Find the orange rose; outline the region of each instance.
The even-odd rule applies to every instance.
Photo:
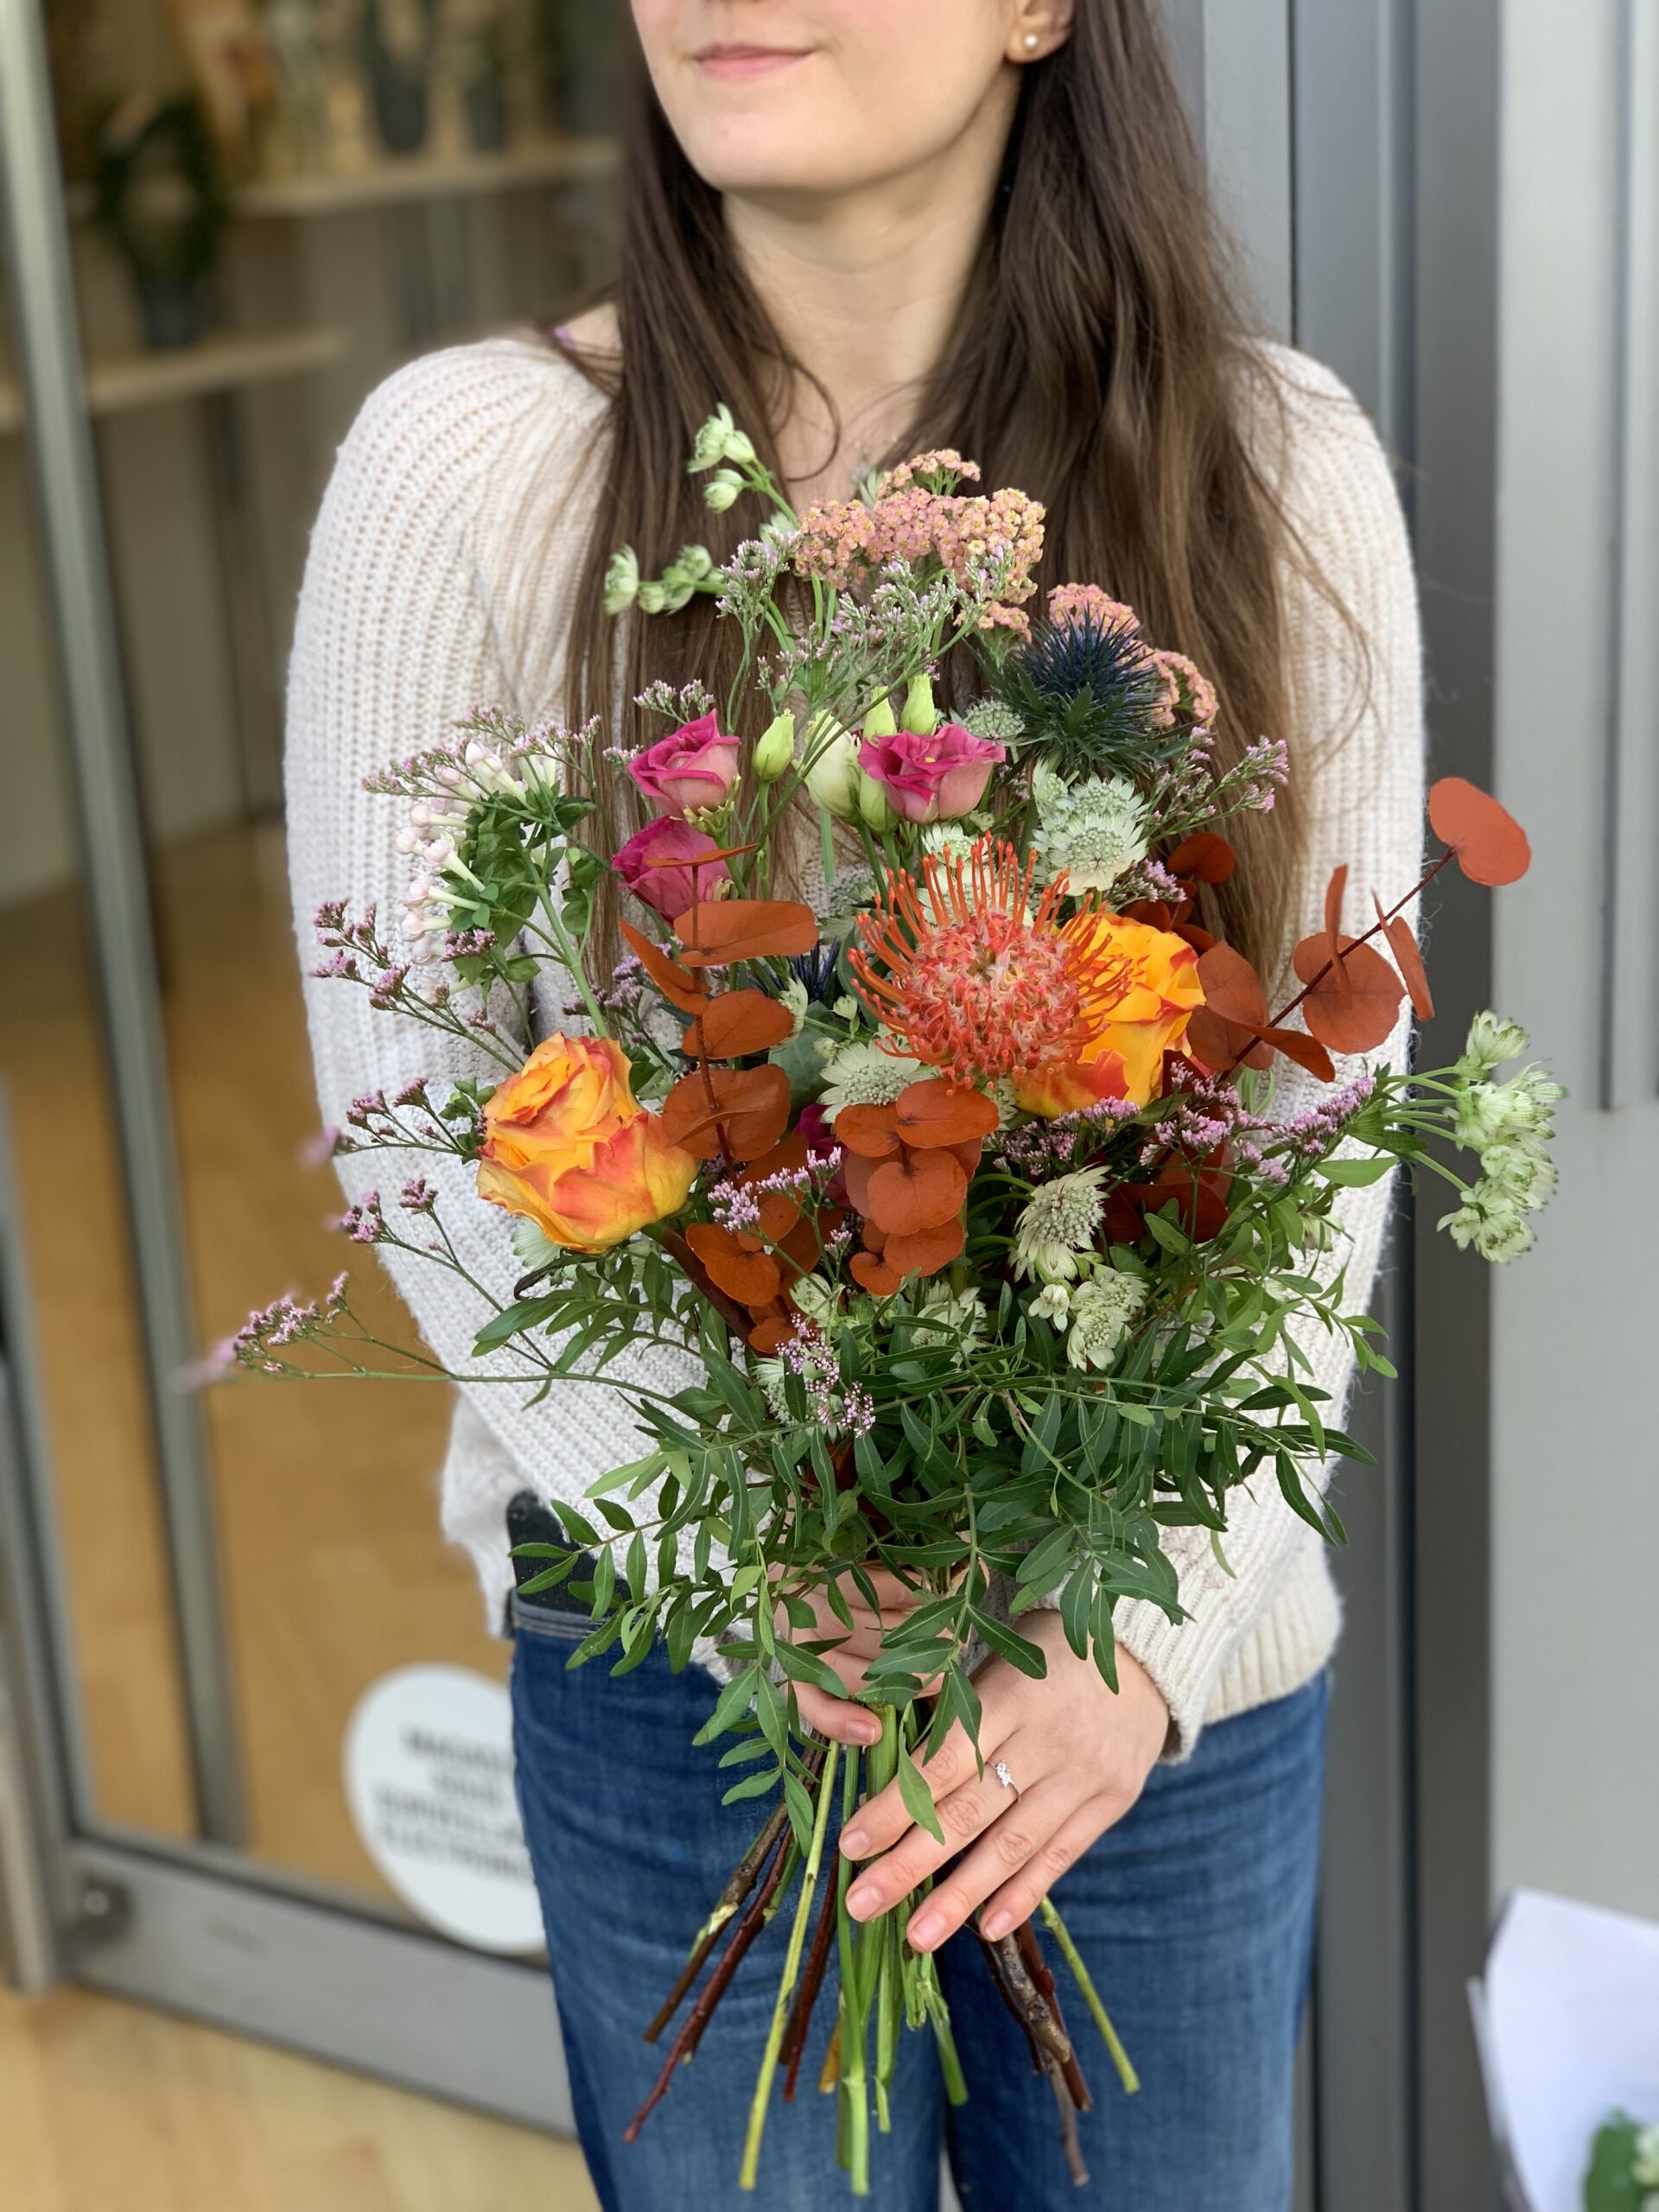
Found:
[[[1106,1096],[1127,1097],[1138,1105],[1145,1105],[1160,1088],[1164,1054],[1181,1046],[1192,1014],[1205,1002],[1195,950],[1175,934],[1103,912],[1087,941],[1090,952],[1125,962],[1123,982],[1099,1031],[1067,1062],[1058,1062],[1014,1078],[1015,1096],[1021,1109],[1049,1117],[1080,1109]]]
[[[485,1109],[486,1139],[479,1166],[478,1189],[482,1198],[533,1221],[553,1243],[581,1251],[601,1252],[682,1206],[698,1167],[694,1156],[664,1140],[659,1121],[633,1100],[627,1059],[613,1040],[555,1034],[538,1046],[518,1073],[499,1086]]]

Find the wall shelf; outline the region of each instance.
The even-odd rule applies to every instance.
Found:
[[[231,202],[233,215],[245,219],[308,218],[493,194],[540,184],[573,182],[613,175],[620,163],[620,146],[612,137],[586,137],[537,138],[498,151],[378,157],[360,170],[263,180],[233,188]],[[79,183],[68,188],[66,197],[72,216],[84,221],[91,213],[90,188]],[[161,182],[151,188],[155,212],[162,213],[177,188]]]
[[[94,416],[108,416],[176,400],[243,389],[322,367],[344,356],[348,342],[345,331],[326,327],[302,330],[215,334],[192,346],[162,351],[137,351],[94,356],[86,365],[86,385],[88,410]],[[23,397],[15,378],[0,372],[0,434],[17,432],[23,422]]]

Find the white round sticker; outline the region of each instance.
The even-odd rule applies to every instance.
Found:
[[[500,1955],[534,1954],[543,1943],[540,1912],[513,1790],[510,1699],[503,1685],[481,1674],[450,1665],[419,1664],[399,1669],[373,1683],[359,1701],[346,1731],[343,1754],[344,1785],[353,1821],[365,1848],[386,1882],[416,1916],[456,1942]]]

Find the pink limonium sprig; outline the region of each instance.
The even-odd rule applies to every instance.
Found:
[[[481,995],[469,1008],[457,1003],[454,988],[447,979],[424,975],[417,985],[411,963],[397,959],[378,931],[377,908],[371,903],[360,918],[353,920],[343,899],[325,901],[315,911],[314,927],[325,957],[311,971],[315,977],[355,983],[367,990],[374,1011],[404,1014],[441,1032],[478,1043],[506,1070],[515,1072],[522,1057],[495,1039],[496,1028]]]

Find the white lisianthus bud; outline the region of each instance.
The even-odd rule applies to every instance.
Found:
[[[775,782],[787,772],[794,759],[794,718],[785,711],[776,717],[757,741],[751,760],[751,769],[757,781],[766,785]]]
[[[858,766],[856,742],[850,733],[821,717],[808,734],[806,749],[810,763],[804,779],[814,803],[836,820],[849,823],[860,818],[858,787],[861,776]]]
[[[896,735],[899,726],[889,699],[884,695],[872,707],[864,717],[863,734],[867,739],[877,739]]]
[[[939,720],[931,676],[925,671],[912,680],[908,689],[900,726],[906,730],[924,737],[932,736]]]
[[[700,582],[710,574],[714,566],[712,556],[705,546],[698,543],[690,543],[682,547],[673,564],[673,572],[677,577],[694,583]]]
[[[607,569],[602,604],[606,614],[615,615],[624,611],[640,596],[640,581],[638,558],[632,547],[626,545],[613,554]]]
[[[889,798],[886,786],[861,770],[858,773],[857,790],[859,815],[867,826],[878,835],[884,835],[893,828],[899,818]]]
[[[722,467],[710,480],[704,488],[705,505],[712,512],[723,513],[732,507],[745,488],[742,478],[733,469]]]

